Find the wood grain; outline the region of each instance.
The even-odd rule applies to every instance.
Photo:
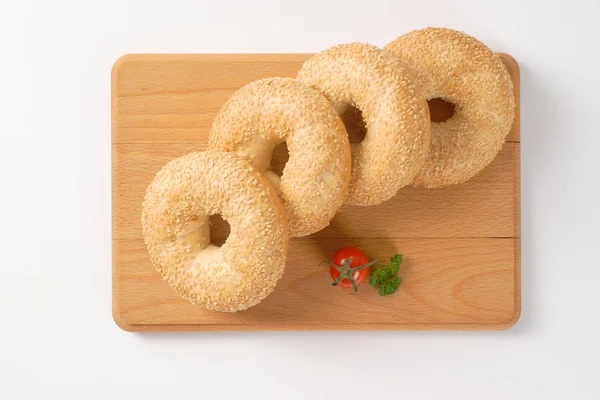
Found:
[[[150,264],[141,233],[140,208],[145,189],[157,171],[168,161],[186,153],[205,149],[212,119],[223,103],[237,89],[250,81],[271,76],[294,76],[308,54],[272,54],[268,55],[128,55],[118,60],[113,69],[112,84],[113,236],[113,314],[118,326],[130,331],[213,330],[401,329],[504,329],[514,325],[520,314],[520,182],[519,177],[520,143],[518,115],[503,150],[485,170],[465,184],[438,190],[403,188],[394,199],[375,207],[343,207],[329,227],[309,237],[291,241],[286,272],[274,293],[257,306],[241,313],[229,314],[206,311],[181,300]],[[366,286],[356,295],[329,286],[327,272],[316,267],[341,245],[360,245],[373,256],[387,257],[399,251],[406,255],[401,274],[404,280],[401,290],[393,296],[382,298]],[[501,54],[515,84],[515,94],[519,100],[519,72],[517,62],[508,55]],[[226,224],[216,219],[211,235],[221,241],[226,237]],[[284,148],[274,159],[281,165],[286,160]]]
[[[316,266],[339,246],[347,244],[347,238],[332,238],[322,239],[312,237],[295,240],[290,249],[288,265],[283,279],[279,282],[277,290],[260,304],[242,313],[228,314],[208,311],[181,300],[167,284],[156,280],[157,274],[149,262],[146,249],[139,240],[128,239],[114,241],[115,251],[122,254],[118,269],[116,289],[123,293],[121,300],[127,304],[126,309],[119,309],[120,317],[132,324],[197,324],[200,320],[202,324],[286,323],[318,325],[330,322],[376,324],[383,322],[408,324],[425,322],[434,323],[501,323],[510,320],[514,314],[514,242],[511,238],[501,239],[431,239],[361,238],[351,239],[352,243],[367,249],[374,256],[401,251],[407,255],[402,268],[403,285],[402,291],[393,296],[382,298],[373,290],[365,289],[352,296],[348,291],[334,290],[329,285],[327,268],[320,269]]]

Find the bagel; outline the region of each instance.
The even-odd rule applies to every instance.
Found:
[[[142,223],[144,239],[150,255],[150,259],[165,281],[182,297],[192,303],[216,311],[233,312],[243,310],[257,304],[272,292],[283,273],[287,253],[288,237],[285,211],[273,188],[257,169],[243,160],[229,153],[207,151],[188,154],[167,163],[158,173],[147,189],[142,208]],[[209,215],[220,214],[230,225],[230,235],[222,246],[218,247],[210,243]]]
[[[508,72],[501,59],[479,40],[461,32],[444,28],[428,28],[410,32],[399,37],[383,48],[414,67],[427,100],[438,98],[454,104],[454,114],[445,122],[432,122],[431,144],[425,165],[414,180],[413,185],[431,188],[443,187],[464,182],[476,175],[496,157],[512,127],[515,113],[515,102],[512,83]]]
[[[425,162],[430,136],[430,120],[428,107],[421,89],[411,68],[396,57],[374,46],[361,43],[352,43],[334,46],[312,57],[305,62],[298,74],[298,79],[321,92],[334,104],[339,112],[352,105],[362,113],[366,128],[365,140],[352,147],[352,174],[346,203],[363,206],[376,205],[393,197],[400,188],[411,183]]]
[[[209,139],[209,149],[221,151],[233,152],[251,162],[273,182],[286,210],[290,237],[306,236],[327,226],[344,202],[347,195],[351,171],[350,149],[347,134],[343,123],[329,102],[317,91],[292,78],[269,78],[253,82],[239,89],[224,105],[214,120]],[[289,158],[280,177],[271,170],[271,158],[274,148],[283,141],[287,142]]]

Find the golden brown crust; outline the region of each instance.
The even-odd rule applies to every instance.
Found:
[[[393,197],[400,188],[411,183],[425,161],[430,138],[430,125],[428,108],[421,89],[411,68],[397,58],[371,45],[360,43],[351,43],[332,47],[312,57],[305,62],[297,78],[320,91],[335,105],[350,104],[361,111],[367,128],[365,139],[352,150],[352,175],[347,203],[366,206],[378,204]]]
[[[257,169],[240,158],[228,153],[206,151],[186,155],[171,161],[162,168],[148,187],[142,209],[143,234],[152,262],[164,279],[181,296],[192,303],[213,310],[231,312],[242,310],[257,304],[273,291],[284,270],[288,240],[287,224],[284,209],[272,186]],[[209,215],[220,214],[230,225],[230,235],[221,248],[210,244]]]
[[[350,149],[344,125],[329,102],[317,91],[292,78],[269,78],[253,82],[241,88],[226,102],[214,120],[209,140],[209,149],[232,152],[251,162],[273,182],[287,212],[290,237],[307,236],[326,227],[344,202],[347,194],[351,171]],[[284,141],[288,143],[289,159],[280,178],[270,170],[271,155],[275,146]]]
[[[458,31],[442,28],[429,28],[410,32],[399,37],[383,48],[414,67],[427,99],[441,98],[455,105],[454,115],[446,121],[432,124],[431,144],[426,163],[415,179],[413,185],[433,188],[462,183],[474,176],[491,162],[500,150],[512,126],[515,107],[513,88],[508,71],[498,56],[477,39]]]

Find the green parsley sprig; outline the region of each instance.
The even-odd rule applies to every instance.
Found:
[[[376,269],[374,269],[369,277],[369,285],[375,288],[378,288],[379,295],[384,296],[391,295],[397,291],[402,281],[402,277],[397,276],[403,259],[403,254],[397,254],[390,258],[389,263]]]

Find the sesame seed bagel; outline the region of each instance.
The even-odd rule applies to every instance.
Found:
[[[246,309],[258,303],[273,291],[277,282],[283,274],[287,252],[288,238],[285,211],[272,186],[264,176],[249,163],[229,153],[207,151],[188,154],[167,163],[158,173],[147,189],[142,210],[143,235],[153,264],[168,283],[182,297],[192,303],[216,311],[233,312]],[[210,243],[209,215],[220,214],[230,225],[230,235],[220,248]]]
[[[385,47],[385,51],[390,52],[414,67],[427,99],[440,98],[454,105],[454,114],[446,121],[432,123],[431,144],[425,165],[414,180],[414,185],[431,188],[441,187],[465,182],[486,167],[499,152],[512,126],[515,113],[515,102],[512,83],[508,71],[499,57],[480,41],[475,38],[458,31],[442,28],[427,28],[402,35]]]
[[[295,237],[308,235],[326,227],[344,202],[347,194],[351,171],[350,149],[345,128],[340,118],[326,98],[317,91],[292,78],[269,78],[253,82],[241,88],[226,102],[214,120],[209,139],[209,149],[232,152],[251,162],[273,182],[287,212],[289,235]],[[283,141],[287,142],[289,158],[280,177],[272,171],[270,166],[273,149]]]
[[[400,188],[411,183],[425,161],[430,138],[430,121],[428,108],[421,89],[411,68],[396,57],[374,46],[361,43],[351,43],[332,47],[312,57],[304,63],[298,74],[298,79],[320,91],[341,113],[349,104],[361,111],[366,127],[366,135],[362,142],[352,147],[352,173],[347,203],[365,206],[379,204],[393,197]]]

